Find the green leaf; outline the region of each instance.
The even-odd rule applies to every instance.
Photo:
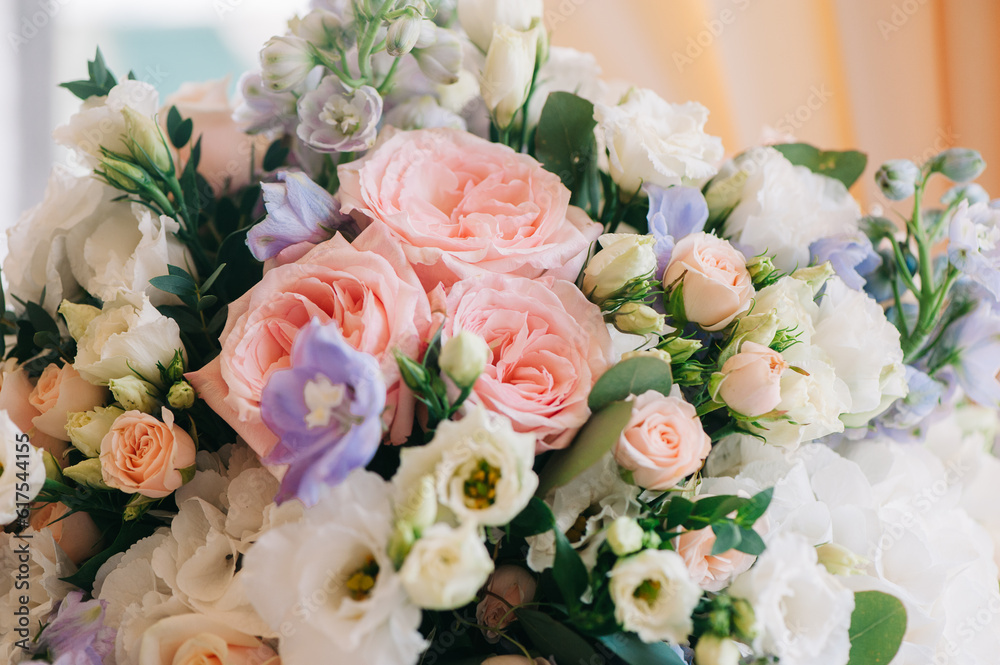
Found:
[[[804,143],[777,144],[772,146],[783,154],[789,161],[796,165],[805,166],[815,173],[827,176],[840,181],[849,189],[863,173],[867,164],[867,155],[857,151],[822,151],[811,145]]]
[[[702,498],[697,501],[692,511],[692,517],[698,517],[708,521],[708,523],[713,523],[724,518],[730,513],[738,510],[748,503],[750,499],[729,495],[720,495]]]
[[[549,507],[543,500],[537,497],[532,497],[527,506],[509,523],[512,534],[524,538],[540,534],[553,528],[553,516]]]
[[[629,395],[640,395],[650,390],[654,390],[668,396],[673,384],[670,364],[655,358],[637,357],[622,361],[605,372],[594,385],[588,399],[588,406],[596,413],[612,402],[626,399]]]
[[[178,149],[182,148],[187,144],[191,137],[193,132],[193,122],[191,118],[183,119],[176,106],[171,106],[168,112],[167,121],[167,132],[172,144]]]
[[[107,67],[100,49],[97,48],[94,60],[88,62],[88,79],[66,82],[59,85],[83,100],[96,96],[106,96],[117,83],[114,76]]]
[[[751,497],[750,501],[745,504],[737,510],[735,522],[741,526],[746,527],[752,526],[766,511],[769,506],[773,496],[773,488],[768,488]]]
[[[546,658],[554,658],[555,662],[568,664],[600,662],[596,651],[582,636],[552,617],[539,611],[527,609],[517,609],[515,612],[521,624],[535,648]]]
[[[57,339],[59,336],[59,331],[57,323],[45,309],[36,303],[32,302],[28,302],[24,304],[30,322],[36,332],[48,332],[53,334]]]
[[[219,250],[217,260],[221,263],[226,263],[229,267],[218,279],[218,292],[223,301],[232,302],[238,298],[261,279],[263,270],[263,265],[253,257],[246,243],[247,228],[233,233],[224,240]]]
[[[594,107],[592,103],[576,95],[566,92],[554,92],[549,95],[543,108],[535,134],[535,155],[547,170],[558,175],[567,188],[575,192],[596,160],[596,148]]]
[[[889,663],[895,656],[902,642],[907,626],[907,615],[903,604],[896,597],[877,591],[865,591],[855,593],[855,606],[849,631],[851,645],[849,665],[884,665]]]
[[[151,278],[148,282],[156,288],[162,291],[176,295],[182,298],[197,295],[197,285],[189,279],[176,275],[164,275]]]
[[[648,643],[642,642],[634,633],[619,632],[599,638],[601,643],[619,658],[629,665],[684,665],[685,661],[667,644],[662,642]]]
[[[730,521],[724,521],[712,525],[712,531],[716,534],[716,539],[711,551],[711,555],[714,556],[724,553],[740,545],[742,538],[741,530],[736,524]]]
[[[541,473],[537,496],[545,496],[550,490],[564,485],[597,462],[614,446],[629,420],[633,405],[629,402],[614,402],[593,415],[579,432],[570,446],[553,454]]]
[[[222,262],[216,269],[203,283],[200,288],[201,293],[207,293],[210,289],[226,266],[226,264]]]
[[[683,524],[689,517],[694,507],[694,503],[680,496],[673,496],[667,504],[664,529],[671,530]]]
[[[586,567],[577,551],[573,548],[565,534],[556,525],[553,517],[553,531],[555,536],[556,552],[552,571],[553,577],[566,605],[570,609],[571,613],[578,610],[581,604],[580,598],[587,589],[589,575]]]
[[[193,276],[187,271],[185,269],[175,265],[168,264],[168,274],[176,276],[185,278],[193,284],[195,281]]]
[[[264,171],[273,171],[283,165],[289,153],[289,148],[283,146],[280,140],[275,140],[268,148],[262,162],[262,167]]]
[[[203,311],[213,306],[218,302],[218,298],[213,295],[204,296],[198,301],[196,309],[199,311]]]
[[[754,556],[758,556],[766,549],[766,545],[758,533],[752,528],[743,527],[740,529],[741,539],[736,548],[737,550]]]

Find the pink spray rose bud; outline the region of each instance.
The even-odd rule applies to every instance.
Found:
[[[711,449],[710,437],[705,433],[694,407],[679,397],[667,397],[655,391],[649,391],[637,397],[634,402],[632,414],[614,449],[614,456],[619,465],[632,472],[635,483],[645,489],[664,490],[674,487],[685,477],[698,471]]]
[[[52,362],[45,368],[28,398],[29,403],[38,410],[39,414],[32,419],[32,424],[41,432],[62,441],[68,441],[69,437],[66,431],[67,417],[70,412],[87,411],[105,403],[108,397],[108,389],[94,385],[83,379],[71,365],[60,366]]]
[[[127,411],[117,418],[101,444],[100,460],[103,478],[108,485],[130,494],[137,493],[153,498],[162,498],[179,488],[184,482],[181,471],[195,463],[196,448],[191,436],[182,428],[174,423],[174,415],[165,407],[162,411],[163,421],[139,411]]]
[[[487,584],[487,592],[484,598],[476,607],[477,623],[495,629],[485,632],[486,639],[495,644],[499,639],[499,634],[495,632],[503,629],[516,619],[515,614],[510,608],[529,602],[533,599],[537,584],[535,578],[525,569],[515,565],[505,565],[498,568],[492,575]]]
[[[769,412],[776,408],[781,400],[780,377],[789,366],[780,353],[758,343],[747,341],[741,346],[741,351],[727,360],[721,368],[723,378],[718,387],[718,397],[733,411],[747,417],[757,417]]]
[[[747,311],[754,293],[751,277],[746,267],[746,258],[727,241],[706,233],[697,233],[686,236],[676,244],[663,279],[664,288],[670,289],[682,284],[685,314],[688,320],[709,331],[721,330],[739,315]]]

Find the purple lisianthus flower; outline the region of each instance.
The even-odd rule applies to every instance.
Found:
[[[1000,382],[997,377],[1000,372],[1000,317],[987,302],[983,302],[970,313],[955,323],[947,335],[944,343],[939,348],[938,354],[957,352],[957,359],[953,364],[955,379],[968,396],[981,405],[992,408],[1000,407]]]
[[[1000,299],[1000,211],[982,202],[970,206],[968,201],[962,201],[952,217],[949,230],[948,259],[955,267],[974,281],[985,287],[995,299]]]
[[[295,171],[284,171],[277,174],[279,183],[262,183],[262,193],[268,217],[248,231],[247,243],[254,257],[261,261],[272,258],[291,245],[303,242],[318,243],[330,238],[344,224],[350,221],[349,217],[340,213],[340,205],[326,190],[311,180],[303,173]]]
[[[852,289],[862,290],[866,283],[865,277],[877,269],[883,261],[875,250],[870,240],[864,233],[858,231],[815,240],[810,246],[811,264],[818,265],[829,261],[837,275]]]
[[[665,189],[654,185],[643,186],[649,198],[649,209],[647,215],[649,233],[657,239],[654,249],[657,259],[656,279],[660,280],[670,260],[676,241],[690,234],[703,231],[709,212],[707,204],[701,192],[696,188],[684,186],[676,186]]]
[[[328,75],[320,83],[318,87],[302,96],[298,103],[299,126],[297,130],[298,137],[311,148],[319,152],[354,152],[366,150],[374,145],[383,109],[383,100],[375,88],[368,86],[363,86],[354,91],[347,89],[336,75]]]
[[[40,635],[35,653],[48,653],[59,665],[101,665],[104,659],[114,650],[115,632],[112,628],[104,625],[106,601],[102,600],[83,601],[83,591],[72,591],[60,603],[56,612]]]
[[[290,367],[273,373],[262,393],[261,410],[263,421],[280,439],[265,461],[270,464],[289,465],[276,498],[279,503],[297,497],[307,505],[315,504],[323,487],[338,484],[354,469],[365,466],[372,459],[382,439],[382,415],[386,399],[386,389],[378,363],[373,356],[356,350],[345,341],[336,323],[322,324],[316,318],[299,333],[292,347]]]

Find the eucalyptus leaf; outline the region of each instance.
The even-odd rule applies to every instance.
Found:
[[[907,628],[907,613],[901,601],[891,595],[877,591],[864,591],[855,593],[855,608],[852,615],[849,633],[851,643],[850,658],[847,665],[885,665],[891,662],[898,651]]]
[[[277,169],[284,164],[289,154],[289,149],[283,145],[279,139],[269,146],[263,158],[262,165],[263,170],[269,172]]]
[[[546,658],[554,658],[555,662],[568,664],[600,662],[598,654],[587,640],[565,625],[547,614],[534,610],[521,608],[515,611],[518,619],[535,648]]]
[[[615,444],[631,417],[632,407],[631,402],[614,402],[592,416],[578,433],[569,448],[554,452],[541,473],[537,496],[544,496],[551,490],[565,484],[600,460]]]
[[[622,361],[605,372],[594,385],[588,399],[588,404],[592,411],[596,412],[613,402],[625,399],[631,395],[640,395],[652,389],[668,396],[673,384],[670,364],[657,358],[649,357],[636,357]]]
[[[804,143],[777,144],[772,146],[783,154],[789,161],[796,165],[805,166],[815,173],[833,178],[843,183],[849,189],[861,176],[867,166],[867,155],[857,151],[823,151],[809,144]]]
[[[629,665],[685,665],[685,661],[667,644],[663,642],[645,643],[632,633],[619,632],[599,638],[601,644]]]
[[[742,539],[742,535],[739,527],[734,523],[730,521],[724,521],[712,525],[712,530],[715,534],[716,538],[711,551],[711,556],[716,556],[724,553],[739,546]]]
[[[566,92],[554,92],[549,95],[543,108],[535,134],[535,155],[547,170],[558,175],[568,189],[575,192],[583,182],[596,160],[597,149],[594,131],[597,123],[594,117],[594,107],[592,103],[576,95]]]

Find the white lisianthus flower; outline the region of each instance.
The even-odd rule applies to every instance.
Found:
[[[521,31],[527,30],[533,22],[542,18],[544,9],[543,0],[458,0],[457,7],[459,21],[472,43],[486,53],[490,47],[494,34],[494,26],[505,26]]]
[[[778,329],[789,330],[802,343],[810,343],[815,332],[814,320],[819,317],[819,308],[814,299],[814,290],[808,283],[790,276],[786,276],[769,286],[759,291],[754,298],[753,314],[765,314],[773,311],[778,321]]]
[[[725,222],[724,235],[741,246],[751,248],[753,253],[766,252],[774,256],[774,264],[779,270],[790,271],[807,266],[810,259],[809,247],[813,241],[829,236],[857,231],[861,209],[841,182],[826,176],[815,174],[806,167],[793,165],[779,152],[772,148],[757,148],[744,155],[734,182],[745,178],[737,204]],[[730,186],[724,182],[719,187]]]
[[[755,612],[759,646],[766,653],[777,656],[784,665],[841,665],[847,662],[850,649],[848,631],[854,606],[854,595],[818,563],[815,550],[802,536],[786,532],[770,539],[766,550],[751,569],[736,579],[730,587],[730,595],[748,600]]]
[[[454,528],[439,522],[426,530],[410,551],[399,572],[401,582],[412,602],[424,608],[438,610],[456,609],[474,600],[479,589],[485,585],[494,568],[493,561],[477,529],[472,524]]]
[[[478,405],[459,421],[444,421],[439,425],[432,441],[424,446],[406,448],[401,451],[400,468],[393,480],[399,502],[414,494],[413,489],[427,476],[433,476],[437,498],[441,506],[451,512],[457,522],[483,526],[503,526],[518,515],[528,503],[538,485],[538,478],[533,470],[535,439],[533,435],[514,432],[508,419]]]
[[[6,410],[0,410],[0,489],[0,526],[9,524],[17,520],[21,507],[26,520],[28,504],[41,490],[46,476],[42,451],[30,444],[28,436],[22,433],[13,422]]]
[[[91,321],[80,339],[74,368],[86,379],[95,384],[106,385],[109,380],[134,375],[133,369],[149,381],[158,384],[161,379],[157,364],[168,367],[177,349],[184,350],[177,323],[159,313],[146,296],[141,294],[122,294],[114,301],[105,303],[102,313]]]
[[[498,127],[505,129],[510,126],[516,114],[526,101],[530,90],[536,63],[538,38],[537,29],[522,31],[503,25],[497,25],[486,58],[481,85],[483,99]]]
[[[882,308],[864,292],[851,289],[840,279],[835,277],[829,280],[819,306],[819,312],[815,324],[816,330],[812,341],[827,353],[839,378],[845,382],[851,393],[850,409],[841,418],[847,426],[860,427],[889,407],[895,400],[904,397],[908,391],[899,332],[887,319]]]
[[[693,628],[692,614],[702,594],[701,589],[691,579],[682,557],[672,550],[645,550],[637,554],[619,560],[608,574],[610,581],[609,590],[615,605],[615,617],[624,629],[634,632],[645,642],[649,643],[669,640],[675,643],[685,643]]]
[[[112,88],[107,96],[89,98],[82,103],[79,111],[71,117],[67,124],[59,127],[53,133],[54,139],[59,143],[78,152],[91,167],[96,166],[101,155],[101,148],[105,148],[115,153],[129,155],[130,151],[125,141],[128,131],[123,109],[127,107],[140,116],[151,118],[156,114],[159,106],[159,98],[155,87],[148,83],[136,80],[125,80]]]
[[[280,652],[283,665],[312,665],[319,662],[366,662],[405,665],[415,664],[427,644],[419,632],[421,610],[410,601],[386,551],[392,527],[392,511],[389,486],[375,474],[356,470],[306,512],[303,520],[276,527],[259,538],[244,558],[244,585],[252,603],[266,622],[280,634]]]
[[[704,126],[708,118],[708,110],[699,103],[670,104],[650,90],[632,88],[617,106],[595,104],[595,116],[610,153],[610,170],[612,177],[625,195],[635,194],[645,182],[664,187],[705,180],[716,173],[715,163],[724,157],[721,139],[704,133]]]

